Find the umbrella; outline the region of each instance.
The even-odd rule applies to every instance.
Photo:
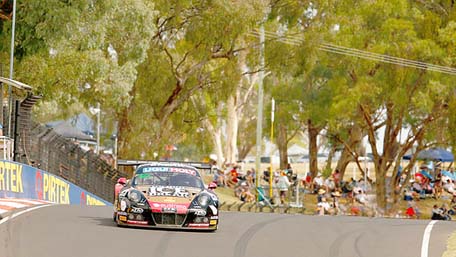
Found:
[[[455,180],[455,177],[451,172],[447,171],[443,171],[440,173],[444,176],[446,176],[453,180]]]
[[[429,160],[445,162],[452,162],[454,161],[454,157],[452,153],[442,148],[434,148],[430,149],[424,150],[418,153],[417,159],[422,160]],[[402,158],[406,160],[411,160],[411,155],[406,155]]]

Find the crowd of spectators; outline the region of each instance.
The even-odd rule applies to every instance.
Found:
[[[357,215],[366,214],[366,210],[373,211],[374,199],[373,182],[369,177],[365,178],[344,180],[338,169],[325,178],[320,172],[313,179],[310,173],[298,181],[290,165],[287,169],[274,171],[271,175],[271,169],[266,169],[260,179],[260,185],[268,186],[270,178],[272,178],[274,198],[270,200],[272,204],[280,206],[287,205],[288,197],[294,193],[293,187],[299,183],[300,190],[315,195],[317,200],[315,213],[321,215]],[[450,204],[445,203],[440,206],[436,204],[432,210],[432,219],[450,220],[451,216],[456,214],[456,189],[454,183],[456,172],[436,170],[430,176],[430,171],[424,169],[412,176],[411,180],[406,182],[407,175],[398,173],[398,190],[400,190],[401,197],[407,204],[403,214],[409,218],[419,218],[422,214],[416,202],[426,198],[439,199],[444,195],[452,197]],[[241,201],[251,203],[255,202],[255,169],[250,169],[242,171],[239,165],[229,164],[214,172],[214,181],[220,187],[232,188],[235,196]]]

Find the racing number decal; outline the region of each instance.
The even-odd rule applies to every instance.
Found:
[[[152,196],[162,196],[181,197],[189,197],[189,192],[183,188],[179,187],[151,187],[149,191],[149,195]]]

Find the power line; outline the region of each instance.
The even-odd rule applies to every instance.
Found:
[[[318,46],[318,49],[327,52],[349,56],[351,56],[369,60],[376,61],[408,67],[439,72],[452,75],[456,75],[456,69],[454,68],[437,65],[423,62],[396,57],[383,54],[379,54],[362,50],[340,46],[328,43],[323,43]],[[265,36],[267,39],[274,40],[288,44],[297,46],[301,45],[304,40],[300,37],[292,36],[280,36],[272,32],[265,31]],[[258,37],[259,35],[257,31],[252,31],[254,32],[249,32],[249,35],[253,36]]]

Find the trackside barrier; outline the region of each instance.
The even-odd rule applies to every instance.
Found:
[[[31,166],[20,163],[8,161],[0,161],[0,198],[20,198],[44,200],[47,201],[60,204],[85,205],[113,205],[109,202],[104,200],[66,180]]]

